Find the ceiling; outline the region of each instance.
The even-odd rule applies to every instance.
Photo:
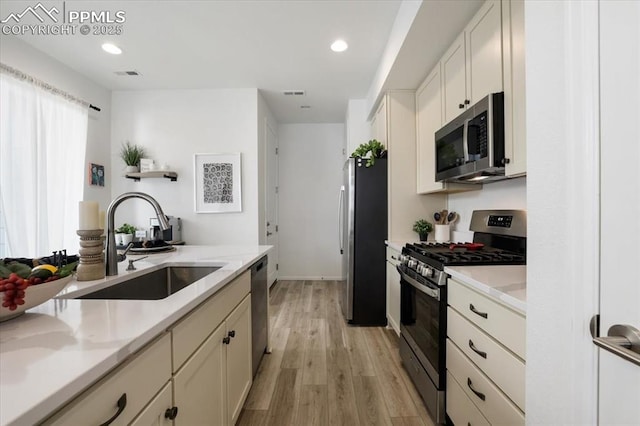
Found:
[[[259,88],[279,123],[303,123],[344,122],[348,99],[368,99],[371,108],[384,91],[392,89],[416,89],[485,0],[167,0],[133,0],[43,1],[42,5],[50,11],[53,6],[59,11],[56,16],[67,23],[72,11],[108,12],[112,20],[120,10],[125,22],[94,27],[121,30],[119,35],[79,34],[80,25],[75,21],[76,35],[0,35],[0,42],[7,37],[18,37],[104,87],[115,90]],[[0,5],[0,20],[6,20],[11,13],[19,14],[29,7],[37,7],[38,0],[21,1],[1,0]],[[392,29],[403,1],[417,6],[415,16]],[[328,46],[339,37],[349,42],[349,49],[341,53],[332,52]],[[108,55],[99,47],[108,40],[123,49],[122,55]],[[32,14],[26,13],[18,24],[40,24]],[[304,96],[284,96],[283,91],[304,91]],[[138,71],[138,76],[116,75],[123,71]],[[387,70],[377,67],[390,61],[393,65]],[[381,72],[384,84],[376,86]]]
[[[278,1],[265,0],[223,1],[166,1],[41,1],[48,8],[55,6],[68,21],[70,11],[109,11],[114,18],[117,11],[124,11],[126,20],[121,25],[122,34],[109,36],[76,34],[72,35],[18,35],[21,39],[106,88],[113,90],[259,88],[280,123],[343,122],[348,99],[365,98],[383,53],[401,2],[397,0],[300,0]],[[4,1],[0,2],[0,18],[4,20],[12,12],[19,13],[29,6],[35,7],[37,1]],[[337,37],[349,42],[349,49],[342,53],[333,53],[328,47]],[[121,55],[108,55],[100,47],[106,40],[117,45],[124,51]],[[284,90],[304,90],[304,96],[284,96]],[[115,75],[115,71],[139,71],[139,76]],[[33,16],[26,14],[20,23],[38,23]]]

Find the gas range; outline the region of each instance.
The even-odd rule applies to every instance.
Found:
[[[403,249],[397,269],[400,275],[401,298],[400,355],[408,373],[416,386],[435,422],[439,424],[445,423],[446,352],[447,322],[447,275],[444,271],[446,266],[475,265],[526,265],[526,215],[525,211],[505,210],[482,210],[473,212],[470,229],[474,234],[472,243],[437,244],[433,243],[419,243],[407,244]]]
[[[447,284],[444,266],[490,265],[526,265],[526,217],[524,211],[502,210],[483,210],[474,212],[470,227],[474,234],[473,242],[457,243],[418,243],[406,244],[399,259],[404,266],[405,270],[416,277],[427,278],[439,285]]]

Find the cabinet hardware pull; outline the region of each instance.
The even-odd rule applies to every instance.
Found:
[[[236,337],[235,336],[235,330],[232,330],[228,332],[228,336],[232,338]]]
[[[510,163],[510,159],[508,158],[503,158],[501,161],[502,165],[505,165]]]
[[[473,304],[470,304],[469,307],[470,310],[474,313],[486,319],[488,318],[488,314],[483,312],[478,311],[474,306]]]
[[[224,337],[223,340],[223,344],[227,344],[227,346],[230,342],[230,337]]]
[[[459,104],[459,109],[464,109],[464,104]]]
[[[470,338],[468,343],[470,348],[476,353],[482,357],[486,359],[487,357],[487,353],[483,351],[478,350],[471,339]]]
[[[165,412],[165,418],[170,420],[174,420],[177,416],[178,412],[178,407],[174,406],[175,407],[168,408]]]
[[[104,423],[103,423],[99,426],[107,426],[111,424],[124,410],[127,404],[127,398],[126,393],[123,393],[121,397],[118,399],[117,404],[118,409],[116,413],[108,420]]]
[[[469,105],[470,104],[470,100],[466,99],[465,99],[464,103],[465,105]]]
[[[485,394],[481,393],[477,391],[473,388],[473,384],[470,378],[468,378],[467,384],[470,390],[483,401],[485,401],[486,397]]]
[[[394,256],[392,254],[391,259],[395,260],[399,260]]]

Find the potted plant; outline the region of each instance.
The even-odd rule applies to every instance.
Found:
[[[428,235],[433,229],[433,225],[429,222],[423,219],[419,219],[414,223],[413,228],[414,232],[418,233],[420,241],[427,241]]]
[[[115,231],[116,241],[116,245],[127,245],[133,241],[133,237],[136,231],[136,227],[135,226],[125,223]]]
[[[380,142],[374,139],[360,145],[351,155],[351,157],[356,158],[367,158],[367,161],[365,165],[367,167],[374,166],[376,158],[381,158],[385,156],[387,152],[385,146]]]
[[[125,170],[129,173],[139,171],[138,166],[141,158],[143,158],[145,154],[144,148],[135,144],[132,144],[128,141],[122,145],[120,152],[120,156],[127,166]]]

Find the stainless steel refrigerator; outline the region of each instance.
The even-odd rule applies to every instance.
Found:
[[[385,240],[387,236],[387,158],[377,159],[372,167],[365,167],[366,160],[349,158],[343,169],[344,180],[340,191],[339,204],[339,238],[343,264],[343,277],[346,277],[340,292],[340,300],[343,314],[350,323],[360,325],[386,325],[386,254]]]

